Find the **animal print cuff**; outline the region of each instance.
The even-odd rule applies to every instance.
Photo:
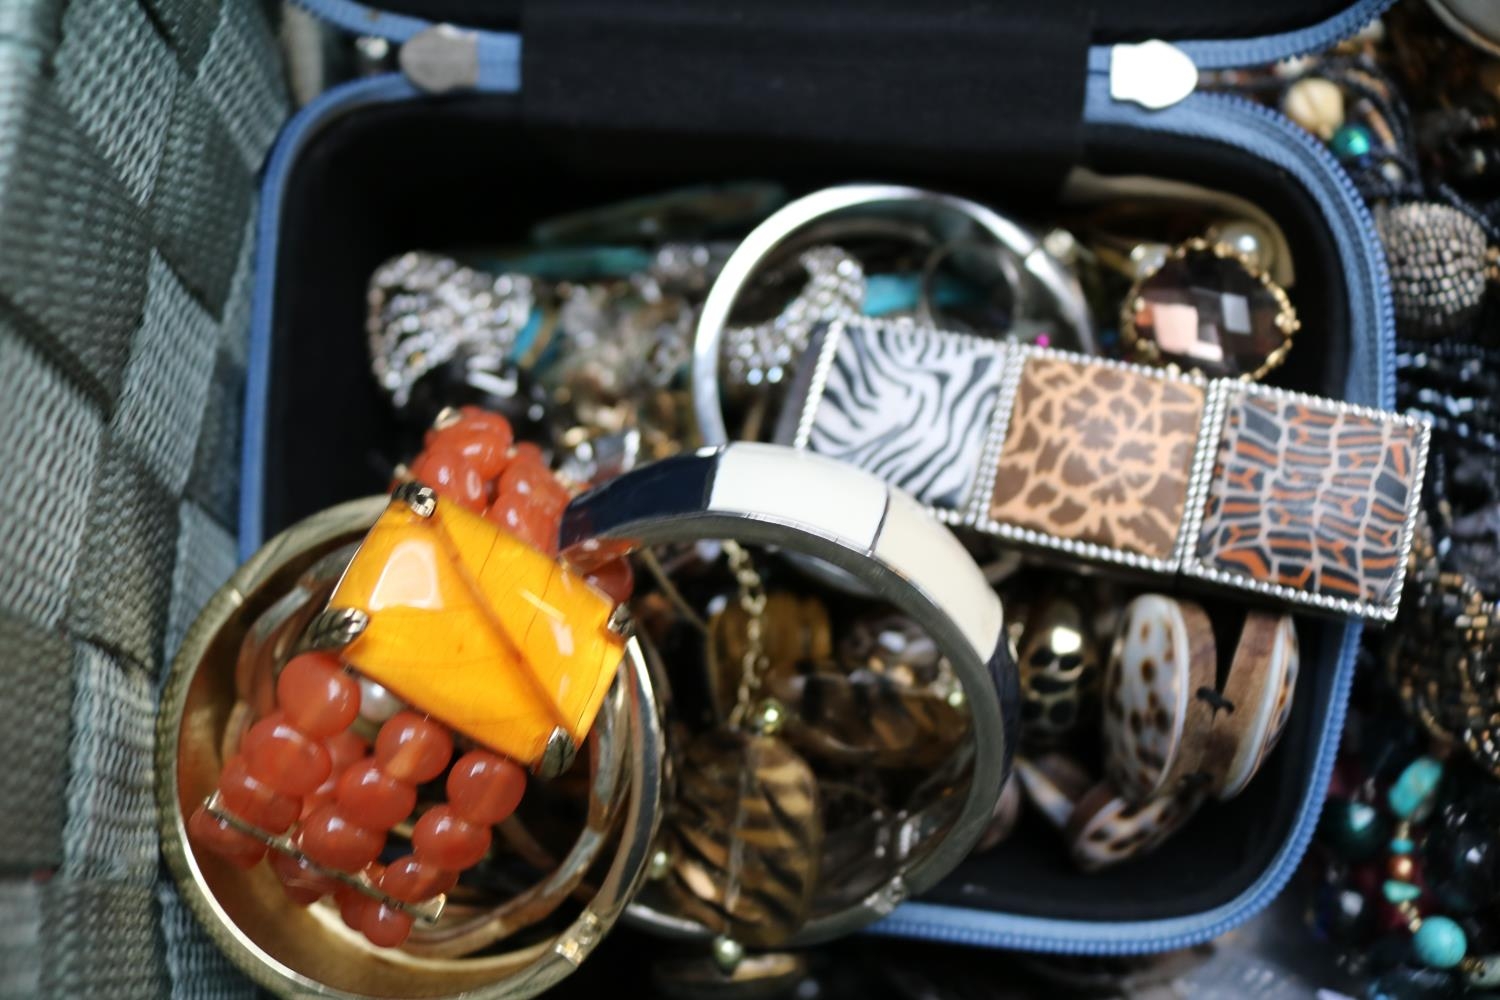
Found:
[[[943,521],[1030,546],[1160,574],[1177,574],[1336,613],[1382,620],[1394,619],[1410,550],[1431,428],[1424,420],[1228,379],[1217,380],[935,330],[906,321],[862,318],[831,323],[807,352],[780,435],[785,442],[855,464],[912,493]]]

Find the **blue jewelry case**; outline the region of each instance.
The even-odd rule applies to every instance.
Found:
[[[525,6],[395,0],[379,11],[345,0],[299,0],[315,17],[397,48],[403,70],[358,79],[322,93],[287,122],[263,172],[245,411],[239,538],[242,557],[291,522],[333,503],[384,488],[385,471],[369,459],[393,424],[365,360],[364,285],[376,263],[405,249],[495,240],[552,213],[684,183],[751,175],[776,179],[795,191],[862,177],[913,183],[1036,215],[1071,167],[1210,183],[1261,205],[1285,231],[1298,263],[1302,333],[1274,384],[1386,409],[1394,405],[1393,320],[1383,254],[1372,222],[1347,175],[1324,146],[1277,113],[1211,88],[1211,74],[1329,48],[1381,13],[1391,0],[1265,0],[1249,10],[1158,0],[1133,4],[1000,5],[780,3],[558,2]],[[933,892],[899,906],[873,933],[1008,949],[1100,955],[1157,952],[1217,937],[1261,911],[1286,885],[1310,841],[1331,775],[1362,626],[1308,618],[1298,622],[1304,659],[1293,713],[1279,751],[1239,799],[1210,807],[1156,853],[1105,872],[1082,876],[1070,867],[1053,831],[1027,825],[997,850],[969,860]]]

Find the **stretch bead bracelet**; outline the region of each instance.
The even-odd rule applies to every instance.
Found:
[[[1432,812],[1444,768],[1443,763],[1434,757],[1422,756],[1406,766],[1387,792],[1386,802],[1397,823],[1388,846],[1387,879],[1382,884],[1382,896],[1396,911],[1410,932],[1413,957],[1429,968],[1457,971],[1472,985],[1488,987],[1500,984],[1500,956],[1477,956],[1469,954],[1469,942],[1463,926],[1448,916],[1422,914],[1417,904],[1424,892],[1419,882],[1415,855],[1417,844],[1414,826],[1424,821]]]
[[[217,796],[194,812],[187,825],[193,842],[246,869],[266,857],[292,902],[305,906],[332,894],[346,924],[380,947],[400,946],[412,931],[413,915],[439,912],[421,907],[453,889],[462,873],[481,863],[491,850],[492,828],[518,807],[527,785],[523,766],[486,749],[469,749],[455,763],[455,734],[442,722],[406,707],[386,689],[330,652],[314,651],[294,656],[280,672],[276,686],[276,711],[252,725],[221,773]],[[515,445],[505,418],[473,408],[442,414],[410,472],[428,483],[435,497],[481,515],[535,549],[555,556],[559,521],[570,495],[533,445]],[[411,851],[382,866],[388,833],[416,811],[418,786],[446,773],[447,801],[421,811],[411,831]],[[602,552],[590,566],[578,568],[586,581],[618,602],[628,598],[633,581],[628,561]],[[352,728],[358,718],[379,728],[371,748]]]

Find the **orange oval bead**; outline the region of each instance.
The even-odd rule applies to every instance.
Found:
[[[455,426],[460,426],[471,430],[493,432],[513,439],[513,429],[508,419],[502,414],[473,405],[463,405],[459,410],[457,419],[447,426],[440,428],[435,427],[427,431],[424,440],[424,446],[431,444],[442,431]]]
[[[325,867],[347,872],[358,871],[375,860],[383,849],[385,841],[385,833],[360,826],[343,815],[336,804],[321,806],[305,819],[297,833],[297,843],[300,850],[315,862]]]
[[[428,450],[442,450],[460,455],[485,479],[493,479],[500,475],[510,461],[510,447],[514,438],[507,423],[502,432],[489,426],[478,426],[461,420],[456,424],[429,434],[426,442]]]
[[[412,813],[416,803],[416,786],[397,779],[384,772],[372,757],[349,767],[338,780],[335,798],[343,815],[362,826],[375,830],[389,830]]]
[[[303,819],[321,806],[334,801],[338,781],[350,766],[364,758],[369,750],[369,744],[350,730],[346,730],[324,743],[333,762],[329,778],[313,792],[304,798],[300,815]]]
[[[258,721],[246,734],[240,746],[250,774],[283,795],[298,797],[314,792],[330,776],[332,765],[331,758],[323,745],[302,733],[279,712]]]
[[[457,883],[457,873],[420,860],[413,856],[409,855],[397,859],[388,865],[379,883],[381,890],[391,897],[407,902],[420,902],[451,890]]]
[[[425,451],[416,459],[411,468],[412,477],[435,491],[440,498],[447,499],[477,513],[483,512],[488,501],[488,484],[477,468],[456,452],[436,448]]]
[[[538,505],[523,498],[512,495],[502,495],[484,512],[487,518],[530,546],[549,555],[555,555],[558,548],[558,536],[560,524],[560,512],[552,514]]]
[[[478,863],[488,852],[491,840],[490,828],[465,821],[447,805],[439,805],[427,811],[415,825],[412,838],[413,852],[419,861],[430,863],[442,868],[461,872]]]
[[[571,499],[571,495],[560,484],[553,487],[540,490],[532,496],[532,503],[541,509],[552,519],[560,524],[562,516]]]
[[[225,765],[220,777],[218,786],[222,801],[229,811],[247,823],[269,833],[282,834],[300,817],[302,805],[300,799],[280,794],[263,782],[251,775],[242,754],[235,754]]]
[[[232,827],[229,823],[210,814],[205,807],[200,806],[189,818],[186,827],[189,838],[197,847],[211,852],[239,868],[246,869],[254,866],[265,855],[267,848],[263,843]]]
[[[476,750],[463,755],[454,765],[446,782],[449,805],[458,816],[471,823],[484,826],[500,823],[512,814],[521,800],[526,788],[526,773],[519,765],[488,751]]]
[[[335,779],[331,778],[313,792],[303,798],[299,818],[304,820],[315,811],[325,805],[331,804],[334,800],[334,795],[337,787]]]
[[[606,540],[591,538],[570,547],[567,554],[567,566],[576,573],[585,574],[598,570],[611,561],[628,557],[636,547],[634,542],[627,540]]]
[[[460,406],[459,423],[469,428],[487,430],[507,435],[513,438],[512,426],[509,420],[501,413],[471,404]]]
[[[527,500],[550,513],[560,513],[570,499],[568,492],[539,458],[535,460],[528,458],[513,460],[501,475],[496,486],[496,498],[515,497]]]
[[[617,603],[626,603],[633,592],[633,569],[628,559],[618,558],[605,563],[584,575],[585,580]]]
[[[354,732],[347,729],[324,743],[331,756],[335,777],[350,765],[366,756],[369,751],[369,744]]]
[[[339,907],[342,919],[349,928],[357,931],[361,930],[362,916],[366,907],[378,905],[377,901],[349,886],[341,884],[334,894],[335,900]]]
[[[327,739],[348,729],[359,712],[359,690],[357,680],[345,670],[337,658],[325,653],[305,653],[292,658],[281,671],[276,685],[278,706],[287,719],[301,732],[316,739]]]
[[[317,872],[307,861],[273,850],[270,854],[270,865],[282,883],[285,894],[297,905],[307,906],[332,893],[344,885],[337,878]]]
[[[512,450],[511,462],[523,462],[533,464],[544,469],[549,467],[542,449],[532,441],[523,441],[515,444]]]
[[[375,758],[384,772],[397,780],[418,784],[436,778],[447,766],[453,755],[452,737],[446,729],[435,721],[409,711],[402,711],[386,722],[378,733],[375,746]]]
[[[380,947],[396,947],[405,942],[411,932],[413,921],[411,916],[384,904],[371,900],[369,905],[361,907],[359,915],[359,929],[370,942]]]

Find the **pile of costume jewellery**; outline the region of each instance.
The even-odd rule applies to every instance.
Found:
[[[162,701],[159,788],[167,859],[190,905],[221,947],[262,985],[286,995],[527,996],[574,970],[619,920],[704,945],[664,975],[695,984],[796,976],[791,948],[860,929],[1030,823],[1052,841],[1047,856],[1087,878],[1192,835],[1194,817],[1252,786],[1296,708],[1304,616],[1387,622],[1397,613],[1426,465],[1429,423],[1267,385],[1301,340],[1289,246],[1273,221],[1237,198],[1187,186],[1123,204],[1108,189],[1080,199],[1059,228],[1038,235],[985,206],[946,194],[875,184],[834,187],[789,200],[775,186],[747,184],[679,191],[539,224],[528,244],[456,257],[416,250],[381,264],[369,284],[369,366],[404,431],[391,445],[389,493],[348,502],[286,528],[243,567],[203,612],[178,657]],[[744,239],[700,240],[659,223],[685,216]]]

